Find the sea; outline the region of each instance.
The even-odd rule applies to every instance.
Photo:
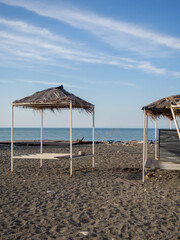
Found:
[[[95,141],[129,141],[133,140],[142,141],[143,139],[143,129],[141,128],[95,128]],[[43,131],[43,139],[46,140],[69,140],[70,132],[69,128],[44,128]],[[40,128],[14,128],[14,140],[39,140],[41,132]],[[84,138],[85,141],[91,141],[92,139],[92,129],[90,128],[73,128],[73,140],[76,140]],[[11,139],[11,129],[9,128],[0,128],[0,141],[10,141]],[[155,135],[155,130],[150,128],[148,132],[148,140],[150,141],[154,141]]]

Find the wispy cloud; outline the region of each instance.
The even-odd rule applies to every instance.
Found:
[[[125,48],[143,53],[153,50],[157,45],[180,51],[180,38],[170,36],[153,31],[136,24],[119,21],[113,19],[102,17],[96,14],[83,10],[78,9],[71,7],[67,7],[62,4],[58,6],[57,3],[53,5],[54,1],[51,1],[51,4],[44,3],[37,1],[13,0],[0,0],[0,2],[11,5],[22,7],[34,12],[40,15],[50,17],[66,23],[74,27],[81,29],[86,30],[99,37],[106,42],[111,45],[118,48]]]
[[[71,40],[53,33],[47,29],[38,27],[23,21],[11,20],[3,18],[0,18],[0,25],[5,26],[0,32],[0,54],[2,61],[4,58],[7,62],[11,59],[24,63],[29,62],[33,64],[37,63],[41,63],[53,66],[69,67],[72,69],[76,69],[79,63],[90,64],[98,64],[118,67],[129,70],[134,69],[152,74],[163,75],[169,74],[179,78],[180,73],[169,70],[169,69],[157,66],[149,61],[139,60],[131,58],[116,56],[121,54],[121,52],[115,55],[110,54],[107,52],[102,52],[98,50],[93,50],[89,47],[85,47],[81,48],[82,44],[75,44]],[[172,49],[180,50],[180,39],[158,34],[147,30],[136,25],[118,21],[112,19],[101,17],[95,14],[75,9],[68,8],[62,5],[61,7],[53,5],[53,0],[51,5],[47,4],[47,2],[16,0],[0,0],[3,3],[23,7],[40,15],[51,17],[69,24],[77,28],[84,29],[98,36],[104,40],[107,39],[108,43],[114,46],[114,41],[119,42],[116,44],[128,44],[124,47],[127,51],[132,46],[137,49],[140,45],[142,51],[145,45],[140,43],[140,41],[145,39],[151,42],[149,49],[152,48],[152,44],[164,46],[168,47]],[[129,40],[133,42],[129,45]],[[148,49],[146,44],[146,49]]]
[[[13,81],[11,80],[0,79],[0,83],[13,83]]]
[[[13,56],[23,60],[31,60],[34,62],[35,60],[42,61],[46,64],[50,64],[55,65],[59,64],[59,60],[64,59],[69,61],[85,63],[98,64],[117,66],[126,69],[138,69],[149,72],[157,74],[165,74],[166,70],[152,65],[152,64],[146,61],[138,61],[130,58],[118,57],[103,53],[99,52],[94,53],[91,51],[83,49],[68,47],[63,45],[59,43],[59,44],[52,42],[48,42],[44,39],[34,38],[33,36],[19,35],[16,33],[11,33],[3,31],[0,31],[1,38],[0,39],[0,43],[3,48],[1,54],[4,52],[7,57],[7,52]]]
[[[66,44],[79,44],[72,41],[71,41],[63,36],[59,36],[59,35],[53,33],[47,29],[38,27],[27,23],[22,21],[12,20],[14,21],[3,18],[0,18],[0,25],[5,26],[12,30],[16,30],[16,31],[25,33],[33,35],[40,37],[41,37],[47,40],[47,39],[60,42]]]
[[[110,85],[108,86],[117,85],[133,88],[138,88],[140,87],[136,84],[128,82],[123,81],[125,82],[120,81],[122,80],[118,81],[101,81],[85,80],[79,80],[82,82],[94,85],[98,85],[105,86]]]
[[[57,86],[64,85],[65,87],[74,88],[80,88],[80,87],[73,85],[65,83],[61,81],[62,82],[55,82],[43,81],[29,80],[20,80],[18,81],[26,83],[39,84],[46,85]]]
[[[56,60],[60,59],[64,59],[77,61],[84,62],[96,63],[100,60],[90,53],[74,48],[69,47],[59,44],[54,43],[50,43],[45,40],[24,36],[20,36],[16,34],[7,33],[7,32],[0,31],[0,44],[4,47],[0,49],[7,54],[7,52],[11,53],[12,55],[24,58],[35,60],[35,59],[43,61],[46,61],[47,64],[52,64],[52,62],[56,63]]]
[[[12,83],[10,84],[20,82],[34,84],[40,84],[44,85],[57,86],[63,85],[63,86],[71,88],[81,88],[81,87],[71,84],[66,83],[65,81],[56,82],[46,81],[34,80],[20,79],[22,80],[14,79],[15,80],[0,79],[0,83],[5,83],[7,84]]]
[[[164,68],[158,68],[154,66],[148,62],[144,62],[144,63],[137,65],[137,68],[142,69],[146,71],[151,72],[158,74],[163,75],[167,73],[167,70]]]
[[[54,86],[58,86],[62,85],[69,88],[74,88],[78,89],[83,88],[79,86],[79,84],[76,85],[70,84],[65,81],[54,82],[53,80],[52,82],[50,81],[32,80],[28,79],[18,79],[10,80],[0,79],[0,83],[5,83],[7,84],[12,83],[10,84],[14,83],[23,82],[21,83],[35,84],[46,85],[54,87]],[[128,87],[133,88],[138,88],[140,87],[136,84],[128,82],[116,81],[101,81],[83,80],[80,79],[77,81],[87,83],[93,85],[99,85],[104,86],[111,85],[116,85]]]
[[[170,71],[169,70],[169,74],[174,76],[178,78],[180,78],[180,72]]]
[[[137,88],[135,89],[140,88],[138,85],[133,83],[127,82],[116,81],[115,83],[114,81],[114,84],[124,86],[126,87]]]

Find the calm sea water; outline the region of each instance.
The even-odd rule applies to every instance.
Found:
[[[98,141],[106,141],[110,140],[119,141],[126,141],[135,140],[142,141],[143,137],[143,129],[139,128],[96,128],[95,131],[95,140]],[[44,128],[43,131],[43,139],[52,140],[69,140],[69,137],[70,133],[69,128]],[[36,140],[40,139],[40,129],[38,128],[14,128],[14,140]],[[80,138],[84,137],[84,140],[92,140],[92,129],[88,128],[74,128],[73,131],[73,140],[82,139]],[[0,128],[0,141],[9,141],[11,138],[11,129],[9,128]],[[154,129],[149,129],[148,139],[154,141],[154,136],[155,134]]]

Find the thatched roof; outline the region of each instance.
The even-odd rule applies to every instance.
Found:
[[[172,96],[168,96],[170,97],[163,98],[152,103],[143,107],[142,106],[142,110],[145,110],[148,115],[153,118],[158,117],[162,117],[160,116],[167,117],[170,119],[174,119],[172,117],[171,109],[171,105],[180,105],[180,95],[174,95]],[[180,116],[180,109],[176,109],[175,111],[177,116]]]
[[[78,97],[73,94],[66,91],[63,87],[63,85],[60,85],[62,86],[47,89],[42,91],[37,92],[30,96],[17,100],[12,103],[14,106],[18,106],[28,108],[32,108],[36,110],[47,109],[53,110],[58,109],[65,109],[70,107],[70,101],[72,101],[72,107],[77,109],[84,110],[91,113],[93,111],[94,105]]]

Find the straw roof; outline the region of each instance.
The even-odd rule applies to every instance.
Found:
[[[17,100],[12,103],[14,106],[18,106],[28,108],[32,108],[36,110],[47,109],[53,110],[58,109],[63,109],[70,108],[70,101],[72,101],[72,108],[83,110],[84,110],[89,113],[93,112],[94,105],[78,97],[73,94],[66,91],[63,87],[63,85],[60,85],[62,86],[47,89],[42,91],[37,92],[30,96]]]
[[[142,107],[142,110],[145,110],[148,116],[153,117],[151,118],[160,117],[168,117],[169,119],[173,119],[171,111],[171,105],[180,105],[180,95],[175,95],[171,96],[168,97],[164,98],[163,98],[152,103],[148,105]],[[180,109],[176,109],[175,111],[177,116],[180,116]]]

